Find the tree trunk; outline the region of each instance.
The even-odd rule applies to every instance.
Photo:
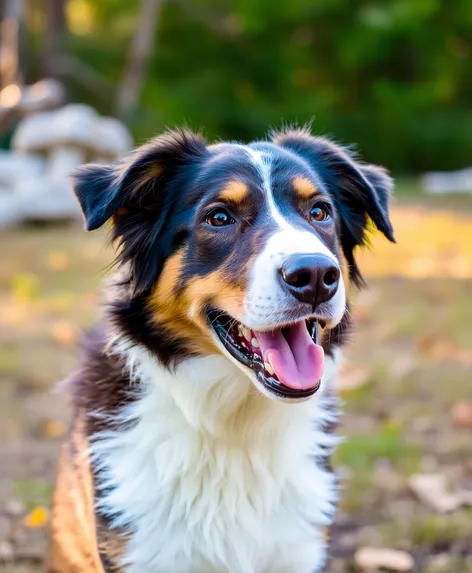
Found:
[[[65,28],[66,30],[65,7],[65,0],[48,0],[46,12],[47,16],[47,30],[45,35],[44,58],[44,70],[46,75],[50,77],[55,77],[54,62],[58,57],[63,55]]]
[[[20,25],[23,15],[23,4],[22,0],[6,0],[2,4],[3,11],[1,23],[0,48],[0,60],[1,88],[11,85],[21,84],[20,61],[19,63],[20,49]]]
[[[138,104],[143,82],[145,78],[147,65],[153,46],[156,27],[159,12],[163,4],[163,0],[141,0],[141,7],[135,32],[133,37],[127,65],[124,73],[122,82],[118,92],[117,101],[117,112],[120,117],[126,117],[135,110]]]

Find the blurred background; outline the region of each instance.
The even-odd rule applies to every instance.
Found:
[[[461,0],[0,0],[0,555],[0,572],[42,572],[55,458],[70,415],[66,400],[50,390],[73,367],[81,334],[97,317],[99,289],[112,258],[105,231],[85,234],[65,175],[84,161],[112,161],[167,127],[184,123],[204,130],[210,138],[250,140],[264,137],[270,127],[311,121],[313,133],[330,135],[343,144],[354,144],[364,159],[387,166],[398,181],[392,212],[398,245],[372,236],[372,248],[358,255],[369,288],[352,293],[357,327],[339,385],[346,409],[339,432],[346,436],[334,459],[343,487],[339,511],[332,535],[330,573],[385,570],[433,573],[472,573],[472,133],[472,1]]]

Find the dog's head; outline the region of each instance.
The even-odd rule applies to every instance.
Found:
[[[118,260],[127,277],[119,301],[115,301],[112,314],[125,336],[148,347],[166,366],[191,356],[219,352],[237,364],[263,393],[280,398],[305,398],[317,392],[325,363],[319,328],[334,329],[346,313],[346,287],[350,279],[359,284],[362,279],[354,257],[355,248],[364,243],[369,219],[392,242],[393,234],[387,211],[392,182],[382,168],[358,163],[350,152],[324,138],[314,137],[304,129],[275,133],[271,142],[207,144],[201,136],[180,130],[160,136],[117,165],[90,165],[79,169],[75,176],[75,190],[84,213],[87,230],[97,229],[110,218],[118,251]]]

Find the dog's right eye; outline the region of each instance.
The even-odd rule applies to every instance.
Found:
[[[235,223],[235,220],[231,216],[225,209],[221,208],[217,208],[208,213],[205,221],[209,225],[216,227],[221,227],[230,225]]]

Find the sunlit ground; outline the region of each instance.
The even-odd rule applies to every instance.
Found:
[[[457,415],[458,404],[472,401],[472,200],[413,198],[402,193],[392,210],[398,245],[391,245],[381,238],[373,238],[372,251],[366,251],[359,257],[369,288],[352,295],[358,327],[352,341],[341,390],[346,408],[340,432],[348,438],[339,449],[334,460],[343,483],[340,508],[333,535],[331,573],[350,572],[354,550],[365,545],[408,550],[415,557],[415,571],[433,573],[472,573],[472,511],[464,506],[448,514],[440,514],[420,503],[409,490],[408,477],[415,473],[438,473],[446,475],[454,488],[472,488],[472,420]],[[62,397],[49,391],[73,367],[80,331],[97,319],[98,287],[112,254],[103,246],[105,233],[87,235],[76,227],[20,229],[1,235],[0,316],[0,572],[40,571],[46,541],[47,509],[58,442],[67,425],[68,413]]]

